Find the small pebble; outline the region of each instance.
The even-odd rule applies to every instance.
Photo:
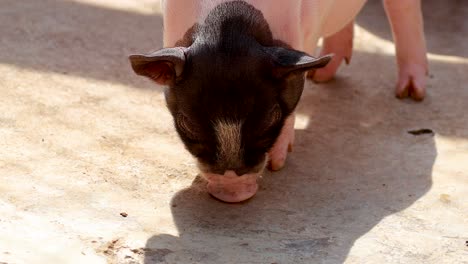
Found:
[[[125,212],[121,212],[120,214],[122,217],[126,217],[129,215]]]
[[[433,135],[435,133],[430,129],[418,129],[416,130],[409,130],[408,133],[416,136],[420,135],[429,134]]]
[[[445,203],[449,203],[451,202],[450,197],[450,195],[446,194],[441,194],[440,196],[440,200]]]

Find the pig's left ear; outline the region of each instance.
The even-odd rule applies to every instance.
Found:
[[[333,56],[332,54],[323,56],[318,58],[313,57],[303,52],[295,50],[278,47],[264,47],[266,53],[270,55],[274,61],[276,65],[274,66],[273,73],[274,77],[282,78],[287,76],[292,73],[303,73],[308,70],[320,68],[326,66]]]
[[[149,78],[162,85],[170,85],[182,74],[186,58],[185,55],[187,48],[183,47],[176,47],[172,48],[165,48],[146,55],[133,55],[129,56],[132,67],[136,74],[148,77]]]

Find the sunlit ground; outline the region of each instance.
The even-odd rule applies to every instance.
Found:
[[[27,16],[17,16],[15,25],[2,21],[2,14],[23,14],[20,1],[0,2],[0,115],[0,256],[0,262],[17,263],[143,263],[146,257],[158,254],[169,263],[183,263],[193,257],[200,263],[232,262],[287,263],[296,256],[295,263],[319,259],[333,263],[429,263],[456,262],[467,257],[465,244],[468,232],[468,116],[466,112],[468,96],[468,57],[429,53],[431,72],[435,77],[428,80],[429,98],[420,104],[393,99],[391,90],[396,77],[393,43],[356,24],[355,52],[351,66],[341,68],[336,82],[321,86],[308,83],[296,117],[296,148],[283,172],[264,174],[262,190],[251,202],[237,206],[230,206],[210,200],[199,186],[185,199],[183,190],[191,186],[198,172],[193,159],[184,149],[173,128],[172,119],[166,108],[161,88],[132,74],[126,56],[132,52],[145,51],[161,44],[160,6],[157,0],[81,0],[72,1],[26,1],[33,11]],[[434,136],[408,137],[407,129],[432,128]],[[454,49],[462,53],[466,43],[453,43]],[[170,204],[176,197],[190,203]],[[221,223],[238,223],[226,227]]]

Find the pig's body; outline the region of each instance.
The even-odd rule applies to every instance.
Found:
[[[274,38],[283,41],[295,49],[305,51],[309,53],[314,53],[319,38],[329,36],[337,32],[354,19],[356,15],[362,7],[366,0],[292,0],[288,1],[280,0],[247,0],[245,1],[261,11],[269,26]],[[216,6],[223,2],[228,2],[231,0],[206,0],[196,1],[176,0],[162,1],[164,13],[164,46],[174,46],[184,35],[188,28],[192,27],[195,23],[202,23],[210,11]]]
[[[137,73],[169,87],[166,91],[168,106],[174,117],[176,129],[187,148],[198,160],[202,174],[208,182],[208,191],[217,198],[227,202],[238,202],[252,197],[258,189],[256,181],[269,161],[272,171],[282,168],[294,141],[294,110],[303,90],[305,74],[316,81],[326,81],[332,78],[342,61],[349,62],[352,53],[353,21],[366,0],[268,0],[248,0],[244,1],[206,0],[196,1],[170,0],[162,2],[164,13],[164,42],[165,48],[151,54],[131,56],[132,66]],[[424,82],[427,66],[419,0],[401,1],[386,0],[385,5],[395,35],[399,68],[399,81],[395,92],[401,97],[410,94],[415,100],[424,97]],[[328,55],[317,58],[306,55],[314,53],[319,38],[324,38],[322,54],[335,53],[332,60]]]
[[[261,11],[269,24],[274,38],[282,40],[295,49],[304,51],[313,55],[319,38],[324,38],[324,45],[321,55],[332,53],[336,55],[326,68],[311,72],[308,76],[319,83],[332,79],[337,69],[343,60],[350,62],[352,52],[353,20],[367,0],[292,0],[288,1],[278,0],[244,0]],[[416,100],[422,100],[425,95],[425,77],[428,71],[423,23],[420,5],[420,0],[383,0],[386,12],[391,25],[396,45],[397,59],[399,70],[398,75],[399,79],[396,86],[395,93],[397,97],[402,98],[409,96]],[[231,0],[203,0],[195,1],[173,0],[163,0],[162,4],[164,12],[164,46],[172,46],[184,36],[185,32],[196,23],[200,23],[209,11],[219,4]]]

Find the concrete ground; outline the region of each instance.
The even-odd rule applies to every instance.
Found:
[[[253,199],[242,204],[225,204],[212,199],[206,192],[193,161],[177,137],[160,88],[132,73],[126,55],[161,47],[162,20],[155,0],[84,0],[76,1],[40,0],[1,0],[0,8],[0,263],[363,263],[468,263],[468,4],[464,1],[423,0],[430,65],[427,99],[421,103],[393,98],[393,87],[396,82],[396,67],[390,31],[380,1],[370,1],[357,19],[354,55],[351,66],[341,68],[335,82],[319,85],[308,82],[298,110],[296,145],[283,170],[275,173],[266,172],[261,181],[261,189]],[[411,135],[408,131],[430,128],[434,133]]]

